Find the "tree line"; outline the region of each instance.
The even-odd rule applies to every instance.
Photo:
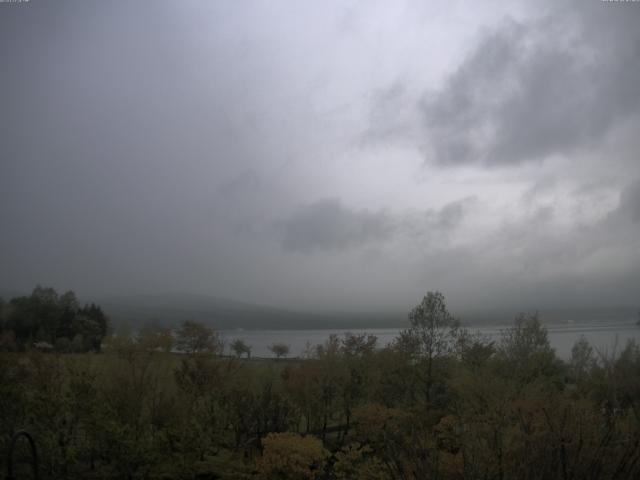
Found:
[[[177,328],[163,327],[152,321],[145,323],[135,335],[126,328],[113,336],[109,319],[100,306],[92,302],[81,307],[74,292],[68,291],[60,295],[53,288],[36,286],[30,295],[15,297],[6,302],[0,297],[0,351],[23,351],[34,348],[43,351],[54,351],[60,353],[100,352],[104,343],[108,343],[112,349],[128,345],[133,341],[147,349],[167,352],[176,351],[187,353],[222,353],[223,345],[219,335],[209,327],[192,320],[185,320]],[[230,350],[238,357],[251,357],[251,347],[238,337],[229,344]],[[276,342],[268,348],[277,358],[286,357],[290,351],[289,346],[280,342]]]
[[[26,427],[38,441],[45,478],[236,479],[444,479],[631,479],[640,476],[640,348],[633,340],[618,352],[607,354],[594,350],[584,338],[576,342],[569,361],[559,359],[549,344],[547,332],[537,313],[520,314],[495,342],[469,332],[449,313],[443,294],[430,291],[410,313],[408,327],[389,345],[381,347],[373,334],[332,335],[322,344],[310,346],[301,359],[252,361],[241,347],[234,357],[223,357],[218,334],[198,322],[184,322],[172,337],[183,354],[178,356],[162,346],[162,329],[150,328],[135,335],[108,336],[102,355],[59,355],[34,352],[0,354],[0,446],[5,447],[13,432]]]
[[[22,350],[36,346],[45,350],[56,350],[60,352],[76,352],[99,351],[109,328],[109,320],[101,308],[93,303],[80,306],[74,291],[68,291],[60,295],[52,288],[37,286],[30,295],[15,297],[7,302],[0,299],[0,350]]]

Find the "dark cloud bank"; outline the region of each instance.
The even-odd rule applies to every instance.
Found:
[[[398,118],[391,113],[404,110],[405,90],[400,82],[376,96],[372,116],[375,135],[412,134],[415,142],[422,144],[427,160],[446,166],[470,164],[498,165],[540,160],[555,154],[571,154],[577,149],[595,145],[619,124],[638,114],[640,73],[640,32],[636,29],[639,13],[629,8],[612,8],[599,2],[560,2],[546,16],[525,21],[516,21],[508,18],[479,35],[478,42],[437,90],[426,90],[416,102],[417,131],[394,123]]]
[[[285,220],[276,223],[276,227],[283,233],[282,244],[286,251],[305,253],[320,251],[328,252],[359,247],[373,243],[380,243],[390,240],[395,236],[409,235],[422,237],[444,233],[455,228],[462,220],[466,208],[474,199],[464,199],[445,205],[442,209],[393,215],[384,211],[355,210],[345,207],[339,199],[328,198],[302,207]]]
[[[86,296],[187,292],[302,309],[327,310],[401,310],[414,304],[426,290],[442,289],[455,307],[471,310],[632,306],[640,304],[640,33],[639,5],[601,2],[541,3],[536,12],[521,15],[496,6],[493,17],[477,25],[471,40],[444,51],[448,62],[432,60],[428,54],[430,27],[415,20],[431,7],[410,2],[391,16],[380,3],[351,8],[347,29],[340,4],[301,8],[295,1],[277,6],[228,2],[183,5],[173,2],[32,2],[2,6],[0,14],[0,53],[4,62],[0,83],[0,227],[0,290],[24,291],[39,283],[73,289]],[[428,86],[421,81],[432,68],[436,71]],[[456,17],[440,19],[456,28]]]

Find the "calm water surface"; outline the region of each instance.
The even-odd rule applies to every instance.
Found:
[[[304,352],[308,342],[313,345],[323,343],[333,333],[340,335],[348,332],[357,333],[369,333],[377,336],[379,346],[384,346],[393,340],[399,333],[400,329],[389,329],[315,330],[228,330],[220,332],[227,346],[233,339],[240,338],[252,347],[252,355],[256,357],[273,357],[272,353],[268,350],[268,346],[276,342],[281,342],[289,345],[291,350],[289,357],[299,356]],[[572,345],[583,335],[595,349],[611,354],[615,349],[618,353],[631,338],[640,341],[640,327],[631,322],[619,323],[595,323],[556,325],[548,325],[549,339],[558,356],[565,359],[570,358]],[[470,331],[478,332],[494,340],[499,340],[501,330],[508,328],[504,326],[484,326],[476,328],[469,327]]]

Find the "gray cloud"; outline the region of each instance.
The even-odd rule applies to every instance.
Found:
[[[383,212],[371,212],[367,210],[356,211],[344,207],[338,199],[323,199],[303,207],[287,219],[276,224],[282,229],[283,235],[282,245],[285,250],[304,253],[318,251],[326,251],[339,250],[373,242],[389,239],[393,234],[395,229],[393,220]]]
[[[447,235],[460,225],[468,210],[476,200],[472,198],[466,198],[446,204],[440,209],[429,209],[422,211],[404,212],[393,214],[387,211],[376,211],[349,209],[338,199],[330,198],[320,200],[300,208],[289,217],[274,224],[282,235],[282,246],[286,251],[303,253],[339,251],[387,241],[397,236],[416,239],[424,245],[428,245],[433,241]]]
[[[437,276],[439,285],[446,292],[454,292],[463,306],[495,305],[493,298],[501,296],[501,306],[509,308],[552,308],[634,306],[638,300],[640,272],[640,222],[634,220],[640,196],[639,181],[633,181],[621,190],[619,204],[598,221],[590,225],[573,225],[569,228],[557,228],[560,214],[553,205],[522,210],[517,204],[513,206],[517,215],[510,221],[503,224],[484,239],[453,248],[448,245],[435,254],[429,253],[421,259],[424,270]],[[465,272],[462,286],[460,271]]]
[[[599,220],[590,225],[575,225],[561,230],[553,227],[558,214],[553,206],[536,207],[528,213],[524,213],[514,222],[505,224],[489,240],[495,254],[511,258],[511,264],[523,274],[523,278],[537,278],[551,280],[555,278],[571,278],[580,283],[598,283],[597,277],[603,274],[616,276],[618,272],[624,271],[624,275],[640,274],[640,259],[635,253],[640,247],[640,223],[637,217],[640,200],[640,181],[635,180],[624,187],[620,193],[618,205]]]
[[[397,216],[398,231],[403,235],[416,241],[424,247],[431,246],[437,244],[446,245],[449,241],[449,237],[463,222],[466,217],[477,203],[476,197],[466,197],[446,204],[439,209],[429,209],[418,211],[406,212]]]
[[[459,225],[463,219],[465,213],[465,209],[476,200],[473,198],[466,198],[461,200],[450,203],[446,205],[436,214],[437,218],[437,223],[444,229],[449,230]]]
[[[628,185],[621,193],[620,204],[617,213],[629,218],[634,223],[640,223],[640,179]]]
[[[387,142],[397,142],[409,139],[413,127],[415,111],[415,106],[412,99],[404,85],[399,81],[390,86],[372,93],[371,100],[372,109],[369,113],[368,125],[361,138],[361,144],[366,145],[370,143],[377,145],[383,145]]]
[[[427,289],[442,289],[454,305],[521,303],[541,306],[555,302],[636,302],[640,283],[624,283],[639,277],[640,202],[639,126],[640,8],[603,2],[491,2],[488,6],[442,0],[393,3],[380,0],[345,7],[343,2],[215,2],[34,0],[2,6],[0,18],[0,146],[0,290],[28,290],[38,283],[77,290],[85,298],[127,293],[193,292],[297,308],[369,309],[410,306]]]
[[[423,150],[428,161],[443,165],[481,164],[486,165],[512,164],[532,160],[539,160],[553,154],[567,154],[596,144],[614,128],[631,116],[639,113],[640,99],[636,88],[640,81],[640,34],[636,26],[640,16],[638,9],[618,9],[576,2],[569,5],[556,6],[548,17],[523,21],[505,20],[502,25],[483,34],[478,44],[446,80],[441,88],[424,92],[413,118],[415,128],[405,120],[407,111],[402,84],[397,84],[374,99],[368,137],[388,139],[392,134],[396,141],[410,139]],[[395,108],[396,115],[386,113]]]

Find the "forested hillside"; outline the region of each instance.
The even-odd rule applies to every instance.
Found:
[[[185,322],[172,335],[160,328],[143,329],[136,337],[108,336],[103,353],[44,353],[33,350],[0,353],[0,447],[5,451],[14,432],[25,428],[36,440],[41,478],[312,479],[630,479],[640,476],[640,347],[632,341],[618,352],[596,352],[584,339],[576,343],[570,361],[560,361],[549,346],[547,333],[537,314],[520,314],[497,342],[489,342],[464,330],[448,311],[442,294],[430,293],[410,312],[408,326],[391,346],[380,348],[374,335],[333,336],[323,345],[310,346],[302,359],[252,360],[240,341],[235,344],[236,357],[221,357],[222,345],[214,330],[195,322]],[[29,470],[25,444],[19,443],[15,468]]]

